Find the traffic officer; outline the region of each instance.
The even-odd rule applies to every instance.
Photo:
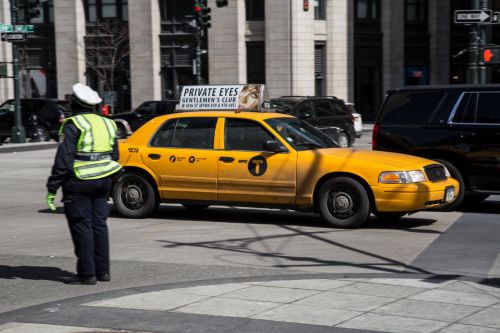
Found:
[[[47,203],[51,210],[55,210],[54,201],[58,188],[62,186],[64,209],[74,246],[75,254],[77,258],[77,275],[65,279],[65,283],[72,284],[95,284],[99,281],[110,281],[109,245],[108,232],[106,221],[109,214],[109,207],[107,201],[112,182],[111,176],[122,168],[118,162],[118,146],[116,138],[116,124],[111,120],[100,116],[94,113],[95,106],[102,101],[97,92],[85,85],[79,83],[74,85],[71,103],[71,109],[74,115],[66,120],[61,127],[60,134],[60,141],[51,174],[48,179],[47,184],[48,193],[46,197]]]

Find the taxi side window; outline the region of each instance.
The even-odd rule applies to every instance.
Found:
[[[232,119],[228,118],[225,123],[225,150],[232,150],[257,151],[264,151],[263,146],[266,141],[270,140],[274,140],[273,136],[268,133],[262,126],[255,122],[241,119]]]
[[[217,118],[205,118],[198,117],[194,118],[181,118],[172,120],[165,123],[154,136],[151,142],[151,146],[156,147],[188,148],[201,149],[212,149],[213,145]]]

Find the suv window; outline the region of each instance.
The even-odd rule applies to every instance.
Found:
[[[7,112],[14,112],[15,108],[14,103],[14,101],[8,101],[6,102],[0,106],[0,111]]]
[[[453,118],[453,123],[472,123],[475,121],[474,119],[477,100],[477,94],[473,93],[467,93],[463,95],[463,96]]]
[[[500,114],[499,110],[500,100],[500,92],[493,92],[489,93],[479,93],[478,98],[476,118],[476,123],[500,123]]]
[[[414,92],[403,92],[394,94],[389,97],[384,107],[384,111],[379,121],[388,124],[423,124],[430,123],[433,119],[441,105],[447,96],[446,92],[432,92],[424,91]]]
[[[154,107],[154,104],[149,102],[145,103],[144,103],[137,109],[137,113],[141,115],[151,115],[153,111]]]
[[[316,100],[312,101],[316,115],[316,117],[325,117],[334,116],[333,111],[332,113],[333,106],[329,100]]]
[[[192,148],[197,149],[212,149],[213,145],[215,130],[217,119],[213,117],[209,118],[204,118],[198,117],[196,118],[181,118],[169,121],[164,124],[154,136],[151,141],[151,146],[158,147]]]
[[[171,104],[165,103],[160,103],[156,104],[156,109],[154,114],[157,115],[162,115],[169,114],[173,112],[173,107],[171,107]]]
[[[274,140],[273,136],[268,133],[262,126],[255,122],[247,120],[227,118],[225,124],[225,149],[228,150],[263,151],[263,145],[265,141]]]
[[[300,104],[297,109],[296,112],[297,117],[301,119],[307,119],[313,117],[313,115],[310,104],[307,101]]]

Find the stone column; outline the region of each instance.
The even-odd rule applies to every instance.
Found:
[[[450,5],[448,1],[429,1],[429,34],[431,35],[430,46],[430,84],[448,84],[450,80],[449,76],[450,52],[450,24],[448,19],[450,15]],[[462,55],[466,57],[468,55]]]
[[[326,2],[327,42],[327,94],[332,95],[350,102],[354,102],[354,18],[353,9],[354,5],[352,0],[335,0],[337,1]]]
[[[0,78],[0,103],[10,98],[14,98],[13,79],[5,78]],[[7,42],[0,42],[0,62],[12,62],[12,44]],[[0,4],[0,22],[7,24],[11,22],[10,3],[9,1],[2,1]],[[8,70],[7,75],[12,77],[12,64],[7,65]]]
[[[404,1],[398,0],[383,0],[381,4],[381,19],[383,38],[383,48],[382,53],[383,61],[383,92],[395,88],[399,87],[404,85],[404,28],[405,24]]]
[[[85,33],[85,17],[83,5],[83,0],[66,0],[64,1],[54,1],[54,14],[57,67],[57,76],[58,98],[63,99],[66,94],[70,94],[72,85],[78,82],[86,84],[85,71],[86,67],[85,62],[84,37]]]
[[[230,0],[227,7],[217,8],[214,0],[208,0],[208,4],[212,9],[211,15],[212,19],[211,22],[212,26],[208,32],[209,75],[209,80],[210,84],[243,84],[247,82],[246,59],[245,26],[245,0]]]
[[[158,0],[136,0],[128,2],[129,18],[130,65],[131,93],[131,104],[133,109],[146,100],[161,100],[161,72],[160,40],[159,36],[161,28],[161,20]]]

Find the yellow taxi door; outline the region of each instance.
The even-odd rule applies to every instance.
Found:
[[[220,141],[216,137],[216,131],[217,117],[188,117],[172,119],[161,126],[150,142],[148,148],[144,149],[142,155],[142,160],[158,177],[160,184],[159,191],[162,199],[178,199],[215,201],[217,197],[217,171],[218,151],[214,149],[214,143]]]
[[[264,151],[263,144],[269,140],[278,140],[263,125],[256,121],[245,119],[228,117],[224,119],[223,133],[220,137],[222,142],[218,160],[218,200],[228,202],[254,202],[272,204],[294,204],[296,193],[296,167],[297,153],[290,150],[286,152],[277,153]]]

